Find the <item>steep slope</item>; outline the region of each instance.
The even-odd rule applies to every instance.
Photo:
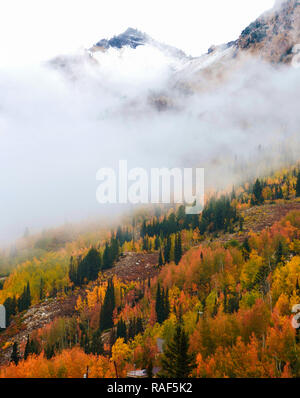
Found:
[[[163,68],[165,63],[173,70],[178,66],[192,59],[181,50],[155,40],[145,33],[129,27],[126,31],[109,39],[102,39],[90,48],[74,54],[66,54],[60,55],[49,61],[49,64],[53,67],[59,68],[61,71],[66,72],[66,76],[74,78],[80,78],[89,72],[96,66],[98,66],[98,73],[105,75],[107,64],[112,68],[112,74],[116,71],[114,65],[119,62],[123,68],[127,58],[131,63],[131,67],[133,70],[138,67],[143,68],[151,67],[161,64]],[[143,63],[139,62],[142,57]]]
[[[279,3],[271,10],[265,13],[243,30],[239,38],[235,41],[218,46],[212,46],[207,53],[202,56],[189,61],[180,70],[175,73],[175,85],[188,91],[195,92],[202,91],[213,88],[218,84],[225,81],[229,77],[237,70],[242,67],[252,59],[266,61],[273,64],[291,64],[294,55],[300,52],[300,2],[297,0],[287,0]]]
[[[270,11],[264,14],[254,22],[247,27],[241,34],[237,42],[237,47],[241,50],[246,51],[265,60],[273,63],[277,63],[281,62],[289,64],[290,63],[300,41],[300,2],[297,0],[287,0],[279,3]]]

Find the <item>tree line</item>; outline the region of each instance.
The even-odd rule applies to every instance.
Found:
[[[88,252],[84,257],[80,256],[76,258],[71,256],[69,268],[69,278],[72,283],[76,286],[81,286],[86,283],[90,281],[95,281],[98,277],[99,272],[108,269],[112,267],[115,261],[119,258],[120,252],[120,244],[119,240],[112,236],[110,242],[106,242],[103,253],[103,256],[96,248],[91,248]]]
[[[15,297],[17,296],[9,297],[5,300],[3,304],[6,310],[6,325],[9,326],[11,319],[11,317],[15,315],[28,309],[31,305],[31,299],[30,286],[29,281],[25,287],[24,285],[24,289],[22,294],[17,298]]]

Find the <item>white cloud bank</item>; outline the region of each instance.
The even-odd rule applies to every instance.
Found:
[[[96,171],[102,167],[117,167],[118,159],[127,159],[130,167],[205,167],[208,185],[217,187],[236,182],[240,177],[255,175],[265,169],[299,158],[299,135],[300,117],[298,102],[300,86],[299,69],[275,69],[270,66],[253,62],[236,74],[223,86],[213,91],[190,97],[176,97],[181,109],[177,111],[156,112],[147,101],[147,94],[168,86],[170,73],[169,60],[155,59],[153,51],[145,47],[135,50],[125,50],[121,59],[118,53],[102,54],[102,68],[94,67],[82,62],[75,68],[77,79],[66,79],[60,73],[45,67],[0,70],[0,198],[0,241],[6,241],[22,234],[26,226],[35,229],[61,224],[65,221],[75,221],[103,213],[115,212],[117,208],[111,207],[102,208],[96,201]],[[175,92],[169,91],[168,95],[175,99]]]

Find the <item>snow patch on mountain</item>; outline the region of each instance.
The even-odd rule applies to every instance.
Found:
[[[90,50],[92,52],[102,51],[110,48],[114,48],[121,49],[125,47],[129,47],[135,49],[141,46],[148,45],[157,49],[162,52],[167,56],[181,59],[184,58],[188,58],[184,52],[172,46],[159,42],[155,40],[145,33],[133,28],[129,28],[121,34],[110,39],[103,39],[96,43]]]

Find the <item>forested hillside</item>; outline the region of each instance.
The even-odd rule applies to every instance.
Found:
[[[0,377],[83,377],[88,365],[90,377],[125,377],[132,369],[144,369],[147,376],[178,377],[300,377],[300,343],[297,326],[292,325],[292,307],[300,302],[300,189],[300,174],[297,166],[281,170],[268,177],[261,178],[210,196],[201,215],[189,216],[185,214],[184,207],[156,208],[151,213],[140,211],[115,229],[93,235],[93,243],[79,236],[63,245],[17,265],[4,282],[0,292],[0,302],[6,305],[8,328],[0,333]],[[41,323],[35,318],[45,316],[45,321]]]

